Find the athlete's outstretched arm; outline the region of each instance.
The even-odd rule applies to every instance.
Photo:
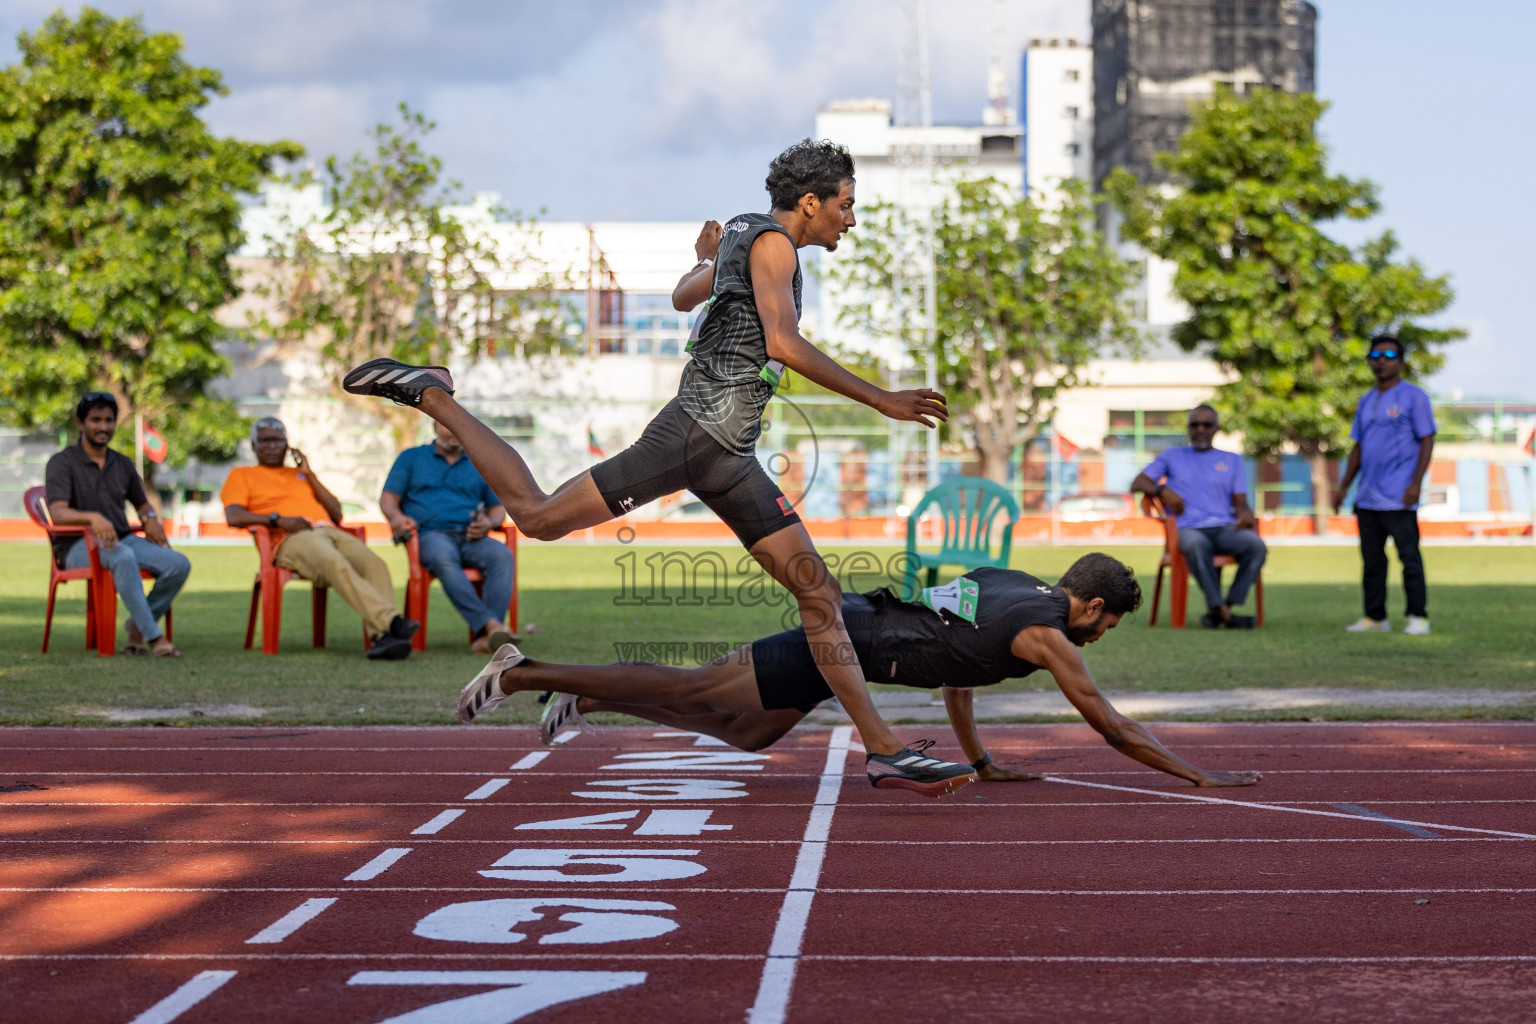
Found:
[[[1260,778],[1259,773],[1204,770],[1184,760],[1168,750],[1140,724],[1116,711],[1094,684],[1079,650],[1060,630],[1044,625],[1035,625],[1022,630],[1014,639],[1011,650],[1016,656],[1041,666],[1051,673],[1062,692],[1089,724],[1117,751],[1148,766],[1184,779],[1202,787],[1251,785]]]
[[[800,334],[793,294],[793,278],[797,263],[793,244],[779,232],[764,232],[753,244],[749,258],[755,302],[764,331],[769,356],[825,388],[874,408],[890,419],[919,422],[930,427],[949,418],[942,394],[925,388],[892,393],[858,377],[819,350]]]
[[[941,688],[951,727],[965,754],[967,761],[973,764],[983,758],[987,753],[976,731],[973,710],[972,690],[967,688],[946,687]],[[978,778],[984,781],[1025,781],[1042,779],[1042,774],[1025,772],[992,763],[978,770]]]

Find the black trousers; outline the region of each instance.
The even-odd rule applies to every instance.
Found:
[[[1387,619],[1387,595],[1388,561],[1385,549],[1386,538],[1390,536],[1398,553],[1407,603],[1406,615],[1427,617],[1426,603],[1427,599],[1425,575],[1419,545],[1419,531],[1416,510],[1371,510],[1356,507],[1360,547],[1363,561],[1363,584],[1364,612],[1367,617],[1378,621]]]

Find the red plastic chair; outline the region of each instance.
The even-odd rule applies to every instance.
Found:
[[[1161,500],[1149,495],[1143,495],[1141,504],[1144,515],[1162,522],[1165,530],[1165,550],[1160,561],[1148,626],[1156,626],[1164,572],[1170,572],[1170,627],[1176,629],[1185,629],[1189,583],[1189,572],[1187,562],[1179,547],[1176,516],[1168,513]],[[1256,623],[1261,628],[1264,624],[1264,592],[1261,572],[1255,583]],[[1217,554],[1213,560],[1219,576],[1221,568],[1237,565],[1236,559],[1231,556]]]
[[[273,560],[277,545],[273,543],[272,530],[264,525],[248,527],[257,547],[260,563],[253,587],[244,649],[251,650],[259,611],[262,622],[262,653],[274,656],[279,651],[283,588],[288,582],[304,579],[294,571],[276,566]],[[312,584],[312,626],[313,648],[326,647],[326,632],[328,587]],[[361,540],[366,539],[363,527],[336,526]],[[363,628],[364,649],[369,646],[366,624]]]
[[[24,504],[31,519],[45,532],[50,542],[56,538],[85,536],[90,564],[78,569],[63,569],[50,551],[50,580],[41,653],[48,652],[57,589],[61,584],[73,580],[86,580],[86,649],[96,648],[100,657],[115,656],[117,595],[112,573],[101,565],[99,554],[99,543],[94,533],[85,527],[52,525],[47,509],[46,488],[39,486],[25,490]],[[168,607],[165,618],[165,635],[173,640],[172,612]],[[155,574],[141,568],[141,579],[153,579]],[[135,526],[134,532],[142,532],[142,526]]]
[[[409,567],[405,616],[420,623],[420,628],[412,639],[413,649],[419,652],[426,650],[427,622],[430,586],[437,577],[422,566],[419,555],[418,531],[412,530],[405,544]],[[507,624],[514,634],[518,632],[519,604],[517,573],[517,546],[518,530],[509,520],[501,526],[493,527],[491,532],[501,532],[514,560],[511,599],[509,604]],[[477,569],[465,567],[465,575],[475,586],[477,593],[483,593],[483,574]],[[474,639],[474,630],[469,630],[470,640]]]

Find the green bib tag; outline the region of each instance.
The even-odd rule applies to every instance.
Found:
[[[775,393],[780,385],[785,364],[776,360],[770,360],[759,372],[759,378],[771,385]]]
[[[918,594],[918,602],[943,616],[947,613],[975,625],[979,601],[979,584],[967,577],[961,576],[942,586],[926,588]]]

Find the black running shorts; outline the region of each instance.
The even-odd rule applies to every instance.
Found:
[[[755,676],[763,709],[770,710],[793,708],[806,712],[833,695],[814,658],[803,627],[754,641],[751,646]],[[856,594],[843,594],[843,620],[854,650],[838,652],[838,660],[843,663],[856,663],[866,681],[889,682],[872,663],[871,645],[874,607],[867,596]]]
[[[729,451],[694,422],[675,398],[658,413],[633,445],[591,469],[592,478],[613,516],[620,516],[660,497],[687,488],[725,522],[748,550],[762,539],[802,520],[754,456],[740,456]]]

